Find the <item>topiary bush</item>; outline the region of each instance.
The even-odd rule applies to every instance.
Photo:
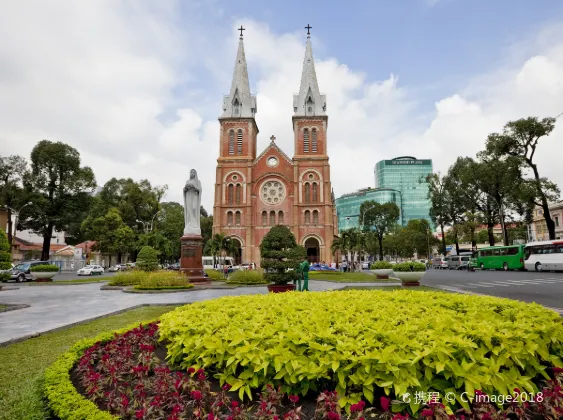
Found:
[[[539,305],[492,297],[419,291],[357,291],[257,295],[225,298],[190,304],[163,315],[159,329],[162,342],[167,344],[169,361],[185,369],[203,367],[221,381],[250,394],[252,390],[270,383],[291,394],[305,394],[310,390],[335,389],[341,397],[340,405],[354,404],[362,397],[373,403],[374,396],[385,394],[400,401],[405,393],[427,392],[454,393],[458,401],[443,401],[452,407],[469,405],[459,399],[464,391],[471,398],[478,389],[490,395],[508,395],[516,388],[529,393],[537,393],[537,382],[550,366],[562,367],[563,327],[559,314]],[[412,400],[409,408],[415,412],[421,407]]]
[[[402,263],[399,263],[392,266],[393,270],[396,272],[423,272],[427,271],[427,268],[425,264],[417,262],[406,262]]]
[[[58,266],[54,264],[46,264],[48,263],[34,266],[33,265],[30,269],[31,272],[59,272],[60,270],[59,266]]]
[[[250,285],[254,284],[259,285],[268,283],[264,278],[264,274],[263,270],[238,270],[231,274],[230,274],[226,284],[237,284]]]
[[[384,269],[392,269],[394,265],[387,261],[378,261],[374,263],[373,263],[370,268],[371,270]]]
[[[306,257],[306,251],[302,246],[298,246],[294,236],[290,229],[284,225],[275,225],[264,237],[260,245],[261,257],[261,267],[265,270],[264,278],[268,283],[284,284],[297,279],[299,263]]]
[[[136,267],[143,271],[154,271],[159,268],[158,259],[158,252],[153,248],[149,246],[143,246],[138,254],[136,262]]]
[[[0,281],[5,281],[10,278],[10,274],[1,272],[3,270],[10,270],[12,267],[11,261],[12,261],[11,257],[10,246],[7,237],[6,233],[0,228]]]

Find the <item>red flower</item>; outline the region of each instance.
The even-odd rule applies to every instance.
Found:
[[[199,401],[203,399],[203,395],[202,395],[201,391],[195,390],[193,391],[191,391],[190,395],[194,400]]]
[[[195,371],[196,370],[192,367],[190,367],[187,371],[188,374],[193,374]]]
[[[431,409],[427,408],[422,410],[421,415],[425,417],[430,417],[434,415],[434,411]]]
[[[553,372],[556,373],[563,373],[563,368],[555,367],[553,367]]]
[[[294,404],[295,404],[299,401],[299,397],[296,395],[291,395],[290,397],[289,395],[289,400]]]
[[[135,417],[136,419],[140,419],[144,418],[145,414],[145,409],[140,409],[135,412]]]
[[[388,411],[390,403],[390,399],[384,396],[381,396],[380,399],[380,403],[383,410],[384,411]]]
[[[327,415],[327,419],[330,420],[340,420],[340,415],[338,413],[334,412],[328,412]]]
[[[224,384],[222,388],[224,391],[228,391],[232,388],[231,385],[230,385],[226,383],[227,384]]]
[[[215,415],[213,413],[209,413],[208,416],[208,420],[215,420]]]
[[[236,401],[233,401],[232,400],[231,405],[233,408],[237,408],[239,405],[240,404]]]

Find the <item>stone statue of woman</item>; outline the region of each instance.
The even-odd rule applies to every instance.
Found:
[[[196,170],[192,169],[190,172],[190,179],[187,181],[183,190],[184,194],[184,216],[185,222],[184,235],[201,235],[200,222],[201,191],[201,183],[198,179]]]

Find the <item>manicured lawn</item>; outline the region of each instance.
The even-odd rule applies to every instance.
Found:
[[[121,328],[136,322],[153,319],[175,308],[175,306],[154,306],[140,308],[59,331],[47,334],[5,347],[0,348],[0,420],[25,420],[48,419],[47,409],[42,398],[42,378],[45,368],[55,361],[57,357],[82,338],[93,337],[105,331]]]
[[[7,305],[4,305],[0,304],[0,310],[7,308]]]
[[[369,282],[384,283],[389,282],[396,283],[396,280],[388,279],[377,279],[374,273],[366,272],[329,272],[331,271],[318,272],[310,271],[309,276],[310,280],[319,280],[337,282]]]

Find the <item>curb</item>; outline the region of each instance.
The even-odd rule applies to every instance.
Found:
[[[0,303],[1,305],[5,305],[7,307],[5,308],[0,308],[0,313],[7,312],[15,310],[22,309],[30,307],[30,305],[26,304],[14,304],[4,303]]]

